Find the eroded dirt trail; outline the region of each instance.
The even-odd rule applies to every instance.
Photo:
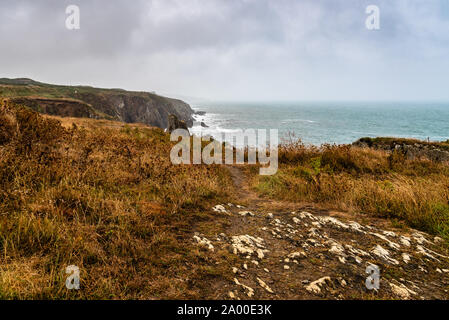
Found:
[[[372,299],[378,298],[393,299],[449,299],[449,252],[447,244],[440,238],[410,229],[405,231],[392,228],[385,220],[321,210],[313,206],[300,206],[296,204],[259,198],[250,188],[244,175],[238,167],[229,167],[240,203],[218,204],[210,210],[217,218],[224,222],[219,230],[213,229],[208,232],[198,233],[193,237],[193,242],[211,255],[216,255],[216,265],[228,273],[228,279],[217,285],[214,298],[231,299]],[[368,276],[367,266],[378,266],[380,273],[380,290],[368,290],[365,283]]]

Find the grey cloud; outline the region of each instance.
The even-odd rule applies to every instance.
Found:
[[[42,81],[89,84],[147,90],[153,89],[195,96],[235,99],[245,98],[306,99],[399,98],[408,94],[423,98],[449,98],[440,88],[440,83],[449,73],[449,7],[444,0],[353,0],[132,0],[39,0],[0,1],[0,69],[4,76],[32,76]],[[366,30],[364,23],[366,18],[365,9],[368,4],[377,4],[381,9],[381,30],[373,32]],[[81,13],[81,30],[71,31],[65,29],[65,7],[70,4],[80,5]]]
[[[64,59],[92,57],[104,58],[118,54],[129,47],[132,33],[139,28],[140,21],[132,18],[139,15],[143,1],[134,0],[132,5],[126,0],[106,1],[97,0],[89,1],[72,1],[68,0],[60,1],[53,0],[33,1],[20,0],[1,4],[1,33],[0,38],[3,48],[10,53],[11,58],[30,59]],[[65,8],[71,4],[75,4],[80,7],[82,28],[75,32],[67,30],[65,26]]]

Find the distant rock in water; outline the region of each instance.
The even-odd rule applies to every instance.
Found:
[[[171,114],[169,117],[167,131],[171,133],[172,132],[177,129],[183,129],[188,131],[188,129],[187,125],[183,120],[179,120],[176,115]]]
[[[118,89],[104,89],[85,86],[63,86],[46,84],[27,79],[9,79],[1,78],[0,83],[0,97],[8,99],[15,103],[23,105],[41,113],[66,117],[82,117],[98,119],[106,119],[120,121],[128,123],[141,123],[162,128],[167,128],[170,114],[176,115],[178,119],[184,121],[188,127],[193,126],[193,116],[194,112],[188,104],[180,100],[168,98],[147,92],[135,92]]]
[[[200,123],[201,127],[207,128],[210,126],[208,126],[203,122]]]
[[[404,154],[407,159],[411,160],[423,158],[439,162],[449,162],[449,140],[444,142],[434,142],[422,141],[414,139],[392,138],[383,138],[385,137],[373,138],[366,137],[358,140],[351,145],[364,148],[371,148],[391,152],[395,151]]]
[[[197,115],[201,115],[201,116],[206,114],[206,112],[204,111],[195,111],[196,116]]]

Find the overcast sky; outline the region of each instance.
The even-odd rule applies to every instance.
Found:
[[[62,84],[81,84],[158,92],[220,100],[449,100],[449,0],[165,0],[70,0],[0,0],[0,77],[30,77],[39,81]],[[80,30],[68,30],[65,25],[66,7],[71,4],[79,5],[81,13]],[[369,30],[365,27],[366,7],[372,3],[380,8],[380,30]]]

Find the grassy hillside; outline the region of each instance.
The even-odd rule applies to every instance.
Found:
[[[382,217],[392,221],[394,226],[406,230],[412,227],[449,239],[449,164],[425,160],[407,160],[402,153],[345,146],[309,147],[293,142],[281,146],[279,153],[279,172],[272,176],[259,176],[257,166],[228,167],[215,165],[173,166],[168,158],[173,144],[161,129],[140,124],[128,124],[113,121],[45,116],[4,100],[0,105],[0,299],[161,299],[202,299],[227,296],[228,286],[235,285],[233,267],[239,267],[248,259],[233,254],[226,243],[214,251],[204,250],[194,244],[192,238],[195,231],[206,235],[212,240],[233,235],[261,233],[268,241],[273,235],[262,229],[275,223],[259,212],[275,212],[280,218],[291,219],[291,211],[312,206],[318,211],[322,208],[352,214],[369,226],[373,225],[374,217]],[[239,213],[217,213],[210,209],[217,204],[232,202],[247,205],[253,201],[250,187],[259,194],[252,207],[260,224],[251,224]],[[304,274],[296,271],[288,279],[272,264],[270,273],[257,269],[264,277],[273,276],[281,284],[276,292],[297,297],[290,287],[292,277]],[[75,265],[81,269],[81,291],[70,291],[65,288],[65,267]],[[320,254],[302,262],[310,269],[309,280],[322,278]],[[273,263],[280,261],[278,242],[268,254]],[[257,298],[272,297],[259,289]],[[296,277],[298,289],[304,279]],[[309,232],[303,227],[298,232]],[[425,278],[427,284],[434,280]]]
[[[201,269],[198,260],[202,257],[194,250],[188,250],[185,241],[196,221],[207,219],[202,214],[204,208],[229,196],[230,180],[226,170],[216,166],[174,166],[169,162],[170,138],[160,129],[103,120],[77,119],[60,119],[42,116],[25,108],[6,104],[0,105],[0,299],[11,298],[55,299],[64,298],[200,298],[203,294],[199,288],[180,280],[186,278],[207,280],[207,270]],[[80,266],[83,290],[76,292],[64,289],[65,267],[72,264]]]
[[[25,105],[34,110],[42,113],[61,116],[84,117],[99,119],[106,119],[134,123],[138,122],[163,128],[167,127],[169,114],[173,114],[191,126],[193,111],[190,106],[182,101],[161,96],[147,92],[126,91],[121,89],[105,89],[86,86],[66,86],[41,83],[30,79],[9,79],[1,78],[0,83],[0,98],[7,99],[17,104]]]
[[[253,186],[262,195],[275,199],[302,202],[317,203],[324,207],[353,212],[369,216],[383,217],[397,221],[398,225],[406,225],[442,236],[449,240],[449,164],[422,159],[408,160],[403,153],[346,146],[326,146],[322,148],[306,147],[299,142],[283,145],[279,150],[280,169],[276,175],[267,177],[257,176],[257,171],[253,168]]]
[[[139,95],[144,96],[149,95],[154,97],[158,96],[154,94],[145,92],[133,92],[120,89],[108,89],[96,88],[89,86],[69,86],[48,84],[24,78],[22,79],[12,79],[0,78],[0,96],[7,98],[36,96],[53,99],[73,97],[77,93],[99,93],[97,94],[106,93],[112,93],[110,92],[125,94]]]

